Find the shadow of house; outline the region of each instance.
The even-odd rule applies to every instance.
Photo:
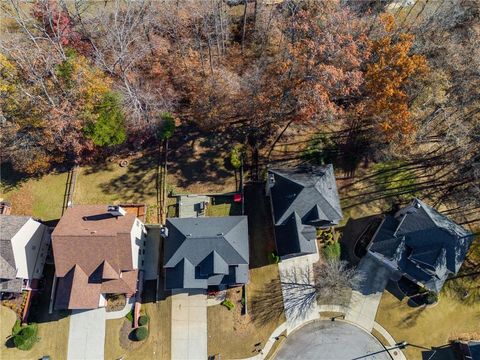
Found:
[[[342,247],[341,259],[347,261],[352,265],[357,266],[361,258],[366,255],[368,246],[376,230],[380,224],[382,219],[382,215],[373,215],[371,216],[363,217],[358,219],[350,218],[342,229],[342,235],[339,241]]]
[[[273,226],[270,205],[265,196],[263,185],[258,183],[249,183],[244,186],[245,208],[245,213],[248,217],[249,227],[250,269],[269,265],[269,255],[276,251],[275,243],[273,235]]]

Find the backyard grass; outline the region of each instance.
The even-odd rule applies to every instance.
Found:
[[[32,349],[28,351],[23,351],[16,348],[7,346],[6,339],[11,334],[12,328],[16,320],[16,316],[13,311],[3,306],[0,306],[0,334],[2,341],[0,349],[0,360],[38,359],[48,354],[53,359],[66,359],[67,353],[69,326],[69,318],[64,318],[54,321],[38,323],[38,333],[39,341],[35,343]]]
[[[397,342],[406,341],[411,344],[430,348],[434,346],[441,346],[447,344],[449,339],[462,333],[466,333],[476,331],[480,328],[480,303],[468,305],[464,303],[460,300],[444,291],[440,294],[440,299],[437,305],[429,308],[422,307],[414,308],[408,306],[405,299],[400,301],[386,290],[383,294],[377,314],[376,321],[386,329],[393,337]],[[404,351],[408,360],[413,360],[422,359],[422,349],[412,346],[407,346]]]
[[[3,170],[1,174],[0,197],[12,203],[12,214],[21,215],[31,215],[46,221],[60,218],[67,178],[66,173],[53,173],[37,179],[35,178],[17,181],[13,179],[7,170]]]
[[[233,200],[233,195],[231,196],[216,196],[211,198],[211,203],[206,208],[206,216],[227,216],[242,215],[242,210],[241,203],[235,203]]]
[[[140,152],[127,158],[129,162],[128,166],[122,168],[119,164],[123,158],[107,159],[103,162],[89,166],[82,166],[78,168],[77,179],[73,199],[74,204],[106,204],[129,203],[146,203],[149,209],[147,215],[148,221],[156,221],[156,169],[158,161],[156,153],[148,152],[144,153]],[[231,170],[227,170],[223,163],[225,155],[222,151],[217,152],[207,148],[210,146],[206,140],[199,139],[194,147],[184,144],[172,151],[168,169],[167,191],[175,193],[215,193],[235,191],[235,179]],[[16,173],[8,166],[4,165],[1,170],[0,199],[12,202],[12,214],[31,215],[46,221],[60,218],[64,199],[67,176],[67,172],[59,173],[54,172],[38,178],[24,177]],[[225,212],[229,210],[220,208],[213,211]]]
[[[117,359],[122,357],[125,359],[169,359],[170,355],[171,301],[169,297],[156,303],[152,303],[141,304],[149,318],[149,336],[140,346],[129,349],[123,348],[120,343],[120,331],[125,321],[129,321],[124,318],[106,321],[105,355],[105,359]]]

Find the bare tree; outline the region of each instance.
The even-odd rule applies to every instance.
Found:
[[[348,267],[346,262],[334,259],[319,262],[313,266],[308,266],[301,268],[296,268],[280,274],[280,279],[267,284],[264,289],[255,296],[252,301],[252,310],[254,321],[263,324],[280,316],[279,308],[284,310],[288,318],[293,319],[304,318],[309,312],[314,311],[316,304],[341,305],[345,306],[349,304],[352,289],[358,287],[364,277],[354,268]]]

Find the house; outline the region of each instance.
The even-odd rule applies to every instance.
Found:
[[[427,289],[438,293],[449,276],[458,273],[473,239],[473,234],[461,227],[418,199],[414,199],[409,205],[399,211],[393,216],[386,216],[380,225],[367,249],[371,255],[392,271],[392,279],[402,277],[402,276]]]
[[[91,309],[105,306],[105,299],[108,294],[124,294],[129,297],[134,295],[137,289],[137,280],[139,271],[143,267],[146,232],[145,226],[134,214],[128,213],[120,206],[86,205],[76,205],[67,209],[52,234],[52,242],[55,265],[55,274],[57,278],[57,286],[55,304],[55,309]]]
[[[0,292],[16,293],[20,293],[24,290],[31,290],[34,280],[42,277],[43,269],[50,242],[50,234],[48,228],[44,225],[28,216],[0,215]]]
[[[248,283],[249,258],[248,225],[247,216],[229,216],[227,217],[174,218],[167,219],[165,233],[164,257],[165,285],[166,289],[207,289],[211,287],[221,288]]]
[[[316,234],[316,228],[327,228],[338,224],[343,217],[339,199],[333,167],[330,163],[328,166],[303,167],[288,169],[275,169],[269,170],[266,188],[266,194],[270,197],[274,227],[275,237],[278,255],[282,257],[317,253]]]

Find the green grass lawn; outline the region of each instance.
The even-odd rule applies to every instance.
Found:
[[[231,196],[216,196],[211,198],[211,204],[208,205],[206,209],[206,216],[227,216],[242,215],[242,210],[241,203],[235,203],[233,200],[233,195]]]
[[[38,323],[38,333],[39,341],[34,344],[32,349],[28,351],[23,351],[16,348],[11,348],[7,347],[5,340],[11,333],[12,328],[16,320],[16,316],[13,311],[3,306],[0,306],[0,334],[2,341],[0,347],[0,359],[5,360],[34,359],[38,359],[46,355],[50,355],[52,359],[66,359],[67,353],[69,326],[69,318],[64,318],[54,321]]]
[[[480,330],[480,303],[471,304],[467,304],[445,291],[440,294],[440,299],[437,305],[429,308],[421,307],[417,308],[413,308],[407,305],[406,300],[400,301],[386,290],[383,294],[377,314],[376,321],[384,327],[394,338],[396,342],[405,341],[411,344],[427,347],[447,345],[449,338],[461,334]],[[405,353],[408,360],[418,360],[422,359],[422,349],[411,346],[406,346]]]

